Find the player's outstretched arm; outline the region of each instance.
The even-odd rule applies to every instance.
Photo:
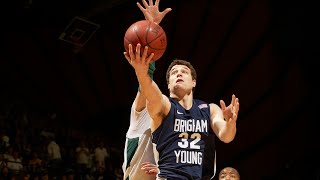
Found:
[[[129,49],[128,53],[124,52],[125,57],[129,63],[135,70],[136,75],[140,86],[140,90],[147,100],[148,111],[152,119],[155,123],[155,128],[161,123],[162,119],[169,111],[170,107],[170,103],[168,97],[164,96],[156,83],[152,80],[148,74],[149,65],[154,54],[152,52],[149,56],[147,55],[148,47],[146,46],[142,54],[140,53],[141,45],[137,44],[135,51],[130,43],[128,49]]]
[[[219,139],[224,142],[227,143],[231,142],[234,138],[236,134],[236,123],[238,115],[240,103],[239,105],[239,99],[234,95],[232,95],[232,100],[229,106],[227,108],[223,100],[220,100],[220,102],[221,108],[215,104],[210,104],[211,122],[211,127]]]

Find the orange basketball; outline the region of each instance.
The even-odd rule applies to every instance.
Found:
[[[128,52],[128,44],[132,44],[134,52],[136,47],[136,46],[139,42],[141,45],[141,54],[142,54],[145,46],[148,46],[148,55],[149,55],[154,52],[154,55],[151,61],[155,61],[161,58],[165,51],[166,50],[167,42],[166,34],[162,27],[157,24],[147,20],[142,20],[134,23],[128,28],[125,34],[124,39],[124,46],[126,51]]]

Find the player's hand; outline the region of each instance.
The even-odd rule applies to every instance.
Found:
[[[223,114],[224,117],[227,123],[227,126],[235,126],[238,115],[239,109],[239,99],[234,95],[232,95],[232,99],[231,103],[227,108],[224,101],[222,100],[220,100],[220,104]]]
[[[159,4],[160,0],[156,0],[155,3],[156,4],[153,4],[153,0],[149,0],[149,4],[145,1],[147,0],[142,0],[144,7],[138,2],[137,1],[137,5],[139,8],[143,13],[145,17],[145,19],[158,24],[160,23],[166,14],[172,10],[171,8],[166,8],[164,11],[160,12],[159,9]]]
[[[159,170],[157,166],[158,165],[153,164],[149,162],[143,162],[141,165],[141,170],[143,170],[146,174],[150,175],[154,175],[154,177],[157,173],[158,175]]]
[[[154,55],[154,53],[152,53],[148,56],[147,51],[148,53],[148,48],[146,45],[141,56],[141,44],[137,44],[136,48],[134,50],[132,44],[129,44],[128,51],[130,52],[124,52],[124,55],[127,60],[131,66],[135,69],[136,73],[145,73],[147,74],[149,69],[149,65]]]

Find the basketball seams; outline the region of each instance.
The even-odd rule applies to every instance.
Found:
[[[134,28],[134,31],[138,39],[140,44],[142,45],[142,43],[140,42],[142,42],[136,30],[136,28]]]
[[[146,29],[145,37],[146,45],[147,46],[149,47],[148,39],[149,29],[150,31],[151,20],[148,24],[148,25]]]
[[[149,48],[149,43],[150,44],[162,36],[165,32],[162,32],[162,33],[151,41],[152,42],[147,43],[148,45]],[[166,49],[166,47],[162,48],[153,48],[151,45],[150,47],[153,49],[158,50],[162,50]]]
[[[151,48],[155,50],[162,50],[166,49],[166,47],[162,48],[153,48],[150,44],[159,38],[165,33],[164,31],[158,36],[152,40],[150,41],[152,42],[148,42],[148,34],[150,30],[150,27],[152,22],[149,22],[147,29],[146,27],[146,32],[145,36],[146,44],[149,48]]]

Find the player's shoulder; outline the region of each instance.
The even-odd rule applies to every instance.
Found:
[[[210,114],[213,115],[220,114],[221,113],[221,109],[218,105],[214,103],[210,103],[209,105],[210,109]]]
[[[213,103],[209,103],[210,110],[211,109],[215,109],[220,108],[217,104]]]
[[[194,102],[200,109],[209,108],[209,104],[206,102],[202,100],[196,99],[194,99]]]

